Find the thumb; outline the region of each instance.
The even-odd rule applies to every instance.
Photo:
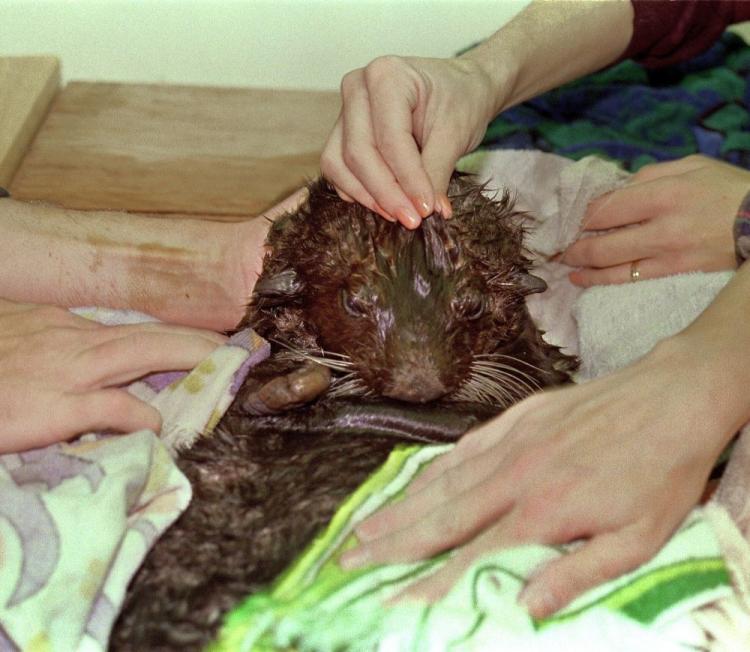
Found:
[[[432,184],[435,196],[446,195],[450,179],[458,160],[464,153],[459,144],[455,142],[455,137],[448,130],[434,130],[423,145],[421,155],[424,168]]]

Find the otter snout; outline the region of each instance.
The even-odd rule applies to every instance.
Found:
[[[382,392],[384,396],[412,403],[425,403],[439,398],[445,395],[448,391],[436,374],[422,369],[406,368],[398,371],[384,388]]]

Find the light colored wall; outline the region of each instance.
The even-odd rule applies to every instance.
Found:
[[[99,80],[319,89],[337,89],[342,75],[377,56],[388,53],[427,56],[447,56],[487,36],[513,16],[529,0],[0,0],[0,55],[55,54],[62,60],[64,80]]]

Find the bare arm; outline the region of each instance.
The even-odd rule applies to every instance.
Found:
[[[629,0],[606,2],[595,1],[555,2],[537,0],[529,5],[506,25],[481,44],[464,54],[461,58],[478,64],[490,80],[494,97],[494,114],[548,90],[609,65],[625,51],[633,34],[633,7]]]
[[[261,218],[230,224],[198,220],[154,218],[117,212],[83,212],[47,205],[3,199],[0,203],[0,256],[3,272],[0,276],[0,297],[17,301],[64,306],[95,305],[140,310],[171,322],[220,330],[232,329],[241,319],[261,265],[263,243],[268,222]],[[290,197],[290,207],[297,200]]]
[[[480,143],[489,121],[500,111],[541,92],[613,62],[625,51],[632,34],[633,8],[628,0],[612,2],[535,2],[478,47],[456,59],[434,59],[410,57],[382,57],[346,75],[341,84],[343,107],[321,157],[321,170],[345,200],[355,200],[388,218],[415,229],[423,218],[435,211],[449,215],[451,208],[444,193],[457,160]]]

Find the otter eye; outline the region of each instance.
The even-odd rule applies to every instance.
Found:
[[[452,304],[452,308],[455,313],[461,317],[470,321],[478,319],[485,313],[485,304],[484,297],[478,292],[472,291],[465,293],[461,296],[453,300]]]
[[[345,311],[350,315],[356,317],[362,317],[366,315],[371,305],[371,297],[369,297],[365,291],[359,291],[349,292],[345,290],[342,290],[341,295],[341,300]]]

